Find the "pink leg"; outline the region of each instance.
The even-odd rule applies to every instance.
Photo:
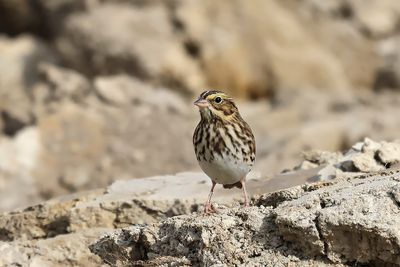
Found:
[[[211,204],[211,200],[214,190],[216,183],[217,182],[212,181],[212,185],[208,198],[207,202],[205,203],[204,210],[204,214],[208,214],[212,212],[215,212],[215,210],[213,206]]]
[[[244,200],[245,198],[244,205],[246,207],[250,206],[249,205],[249,202],[247,193],[245,184],[245,180],[243,180],[245,179],[241,180],[242,187],[244,195]]]

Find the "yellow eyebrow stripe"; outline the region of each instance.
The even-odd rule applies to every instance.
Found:
[[[224,99],[228,98],[228,96],[224,93],[214,93],[216,94],[212,94],[208,96],[207,95],[207,99],[213,99],[219,96],[220,97]]]

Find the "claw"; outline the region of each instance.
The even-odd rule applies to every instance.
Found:
[[[205,215],[218,212],[216,210],[211,203],[211,200],[216,183],[213,181],[212,180],[212,185],[206,204],[205,202],[203,214]]]
[[[217,213],[217,211],[215,207],[210,203],[206,203],[203,211],[203,215],[209,215],[213,213]]]

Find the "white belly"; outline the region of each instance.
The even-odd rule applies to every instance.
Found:
[[[212,162],[204,161],[199,161],[199,164],[202,170],[214,181],[220,184],[232,184],[244,179],[246,175],[250,172],[251,168],[248,164],[242,161],[228,158],[229,159],[225,159],[217,155]]]

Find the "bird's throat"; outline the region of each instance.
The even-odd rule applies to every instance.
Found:
[[[200,115],[202,120],[208,121],[212,121],[211,120],[214,115],[213,116],[212,111],[208,108],[201,108],[200,111]]]

